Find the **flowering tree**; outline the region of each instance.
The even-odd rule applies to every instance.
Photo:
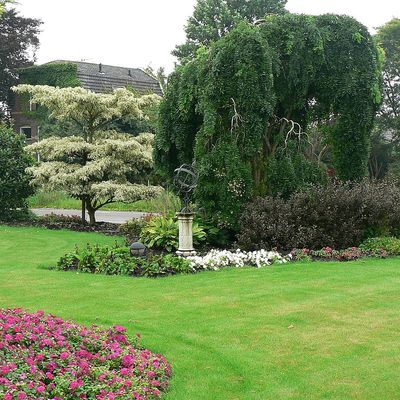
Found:
[[[0,1],[0,16],[5,12],[6,6],[8,3],[12,3],[15,1],[11,0],[2,0],[4,1]]]
[[[152,154],[153,134],[142,134],[136,137],[107,129],[117,119],[146,119],[144,108],[159,101],[157,95],[148,95],[140,97],[125,89],[117,89],[111,94],[97,94],[82,88],[67,88],[63,89],[45,86],[20,85],[13,90],[20,94],[29,93],[33,102],[47,107],[52,117],[60,121],[67,121],[76,125],[81,135],[60,138],[52,137],[26,147],[29,152],[40,154],[41,163],[29,169],[33,176],[32,184],[49,191],[62,190],[82,201],[82,218],[85,219],[85,209],[88,212],[91,226],[95,223],[95,212],[103,206],[117,201],[128,202],[155,197],[163,190],[159,187],[145,185],[145,179],[153,164]]]

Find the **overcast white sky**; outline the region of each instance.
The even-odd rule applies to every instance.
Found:
[[[39,18],[44,22],[40,39],[41,45],[38,55],[38,64],[58,59],[77,60],[130,67],[145,67],[150,64],[155,68],[163,65],[169,73],[173,68],[174,59],[170,54],[175,45],[185,40],[184,27],[187,19],[192,13],[196,0],[115,0],[111,1],[97,0],[18,0],[18,8],[24,16]],[[291,12],[311,14],[334,13],[352,15],[372,30],[394,17],[400,17],[400,0],[289,0],[287,7]]]

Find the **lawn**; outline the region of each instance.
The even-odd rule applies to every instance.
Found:
[[[126,325],[131,335],[139,331],[143,336],[143,344],[152,350],[163,353],[173,365],[174,376],[167,400],[304,399],[398,399],[400,391],[400,259],[358,261],[350,263],[309,263],[275,266],[259,270],[250,269],[209,272],[193,276],[178,276],[155,280],[142,278],[112,277],[50,271],[42,269],[78,243],[94,242],[109,243],[115,239],[94,234],[0,227],[0,307],[23,307],[29,310],[41,309],[84,324]]]

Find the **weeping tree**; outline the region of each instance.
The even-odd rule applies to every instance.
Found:
[[[85,222],[85,211],[88,212],[91,225],[95,224],[95,212],[102,207],[113,202],[132,202],[157,196],[163,190],[159,187],[145,184],[147,177],[153,166],[153,134],[142,134],[136,137],[111,130],[110,127],[115,120],[145,119],[147,115],[142,111],[160,100],[157,95],[138,96],[125,89],[118,89],[109,94],[97,94],[82,88],[67,88],[63,89],[46,86],[21,85],[13,89],[19,94],[29,94],[33,102],[45,106],[49,111],[51,117],[61,122],[70,122],[81,135],[65,137],[51,137],[26,147],[29,152],[40,156],[40,162],[29,170],[33,177],[32,184],[47,191],[63,190],[73,197],[80,200],[82,204],[82,218]]]
[[[377,49],[367,29],[351,17],[333,15],[313,16],[287,14],[268,16],[256,25],[243,22],[221,39],[200,50],[194,60],[178,67],[169,79],[169,85],[160,107],[160,122],[156,142],[156,163],[159,171],[169,178],[178,164],[195,162],[201,176],[196,196],[197,201],[219,225],[235,229],[243,204],[255,196],[283,192],[283,187],[289,193],[302,185],[326,179],[326,166],[321,163],[320,156],[310,160],[305,156],[308,144],[307,130],[311,127],[320,131],[332,149],[333,165],[337,177],[344,180],[358,180],[364,178],[368,160],[371,130],[381,95],[380,80],[380,63]]]

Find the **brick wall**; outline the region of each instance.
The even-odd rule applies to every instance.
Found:
[[[30,109],[29,101],[27,101],[19,96],[15,97],[14,105],[11,111],[11,115],[14,123],[13,124],[14,131],[17,133],[28,133],[28,129],[23,128],[30,128],[30,137],[27,136],[27,144],[32,143],[38,141],[39,139],[40,128],[38,122],[27,115]]]

